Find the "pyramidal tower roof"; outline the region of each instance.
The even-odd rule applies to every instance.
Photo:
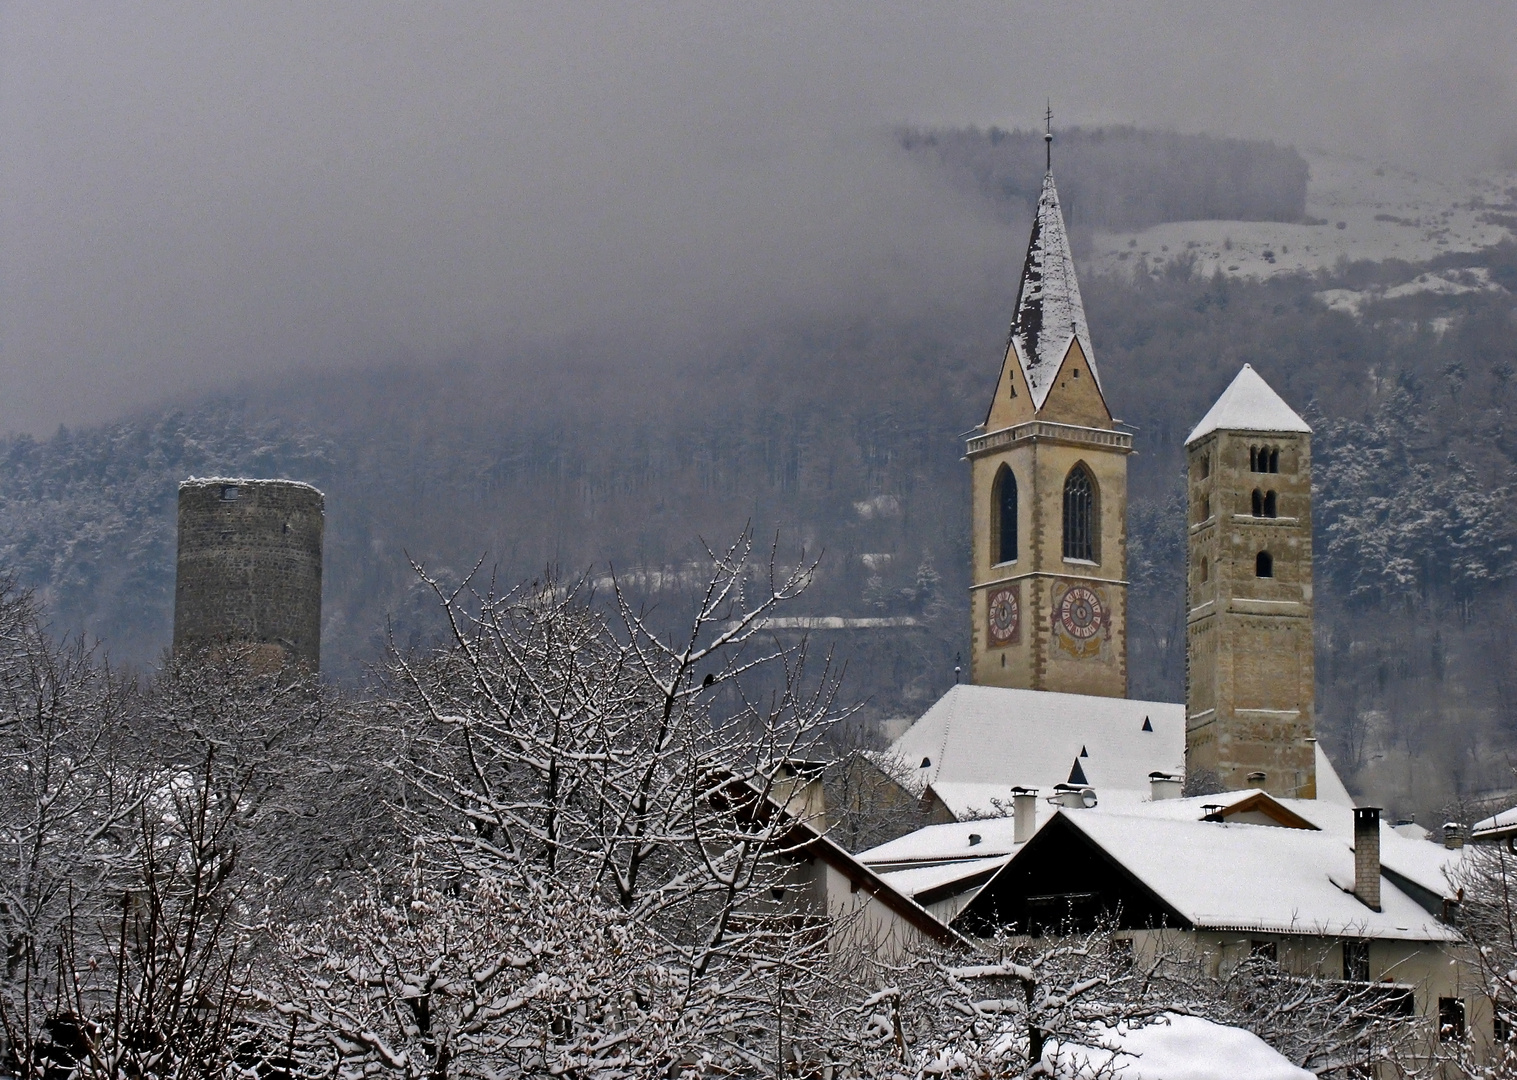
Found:
[[[1217,430],[1311,433],[1311,428],[1265,381],[1250,365],[1244,364],[1237,376],[1187,438],[1186,446]]]
[[[1009,341],[1016,351],[1036,407],[1041,409],[1073,338],[1078,338],[1092,376],[1100,383],[1070,247],[1051,169],[1045,176],[1031,234]]]

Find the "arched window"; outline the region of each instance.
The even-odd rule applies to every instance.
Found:
[[[995,518],[995,535],[993,539],[993,549],[996,563],[1012,562],[1018,558],[1018,492],[1015,477],[1009,466],[1002,465],[996,476],[992,494]]]
[[[1266,471],[1270,473],[1279,473],[1279,453],[1278,449],[1273,449],[1268,452],[1268,467]]]
[[[1277,517],[1277,496],[1275,491],[1269,491],[1264,495],[1263,506],[1263,516],[1269,518],[1273,518]]]
[[[1260,464],[1260,451],[1258,447],[1250,447],[1250,472],[1257,472],[1263,471]]]
[[[1265,578],[1273,577],[1273,562],[1271,554],[1266,551],[1259,551],[1256,557],[1256,577]]]
[[[1203,455],[1200,461],[1200,478],[1205,479],[1209,477],[1210,473],[1210,461],[1209,454]]]
[[[1063,506],[1063,558],[1096,561],[1097,551],[1098,510],[1095,483],[1088,468],[1082,462],[1073,468],[1066,479]]]
[[[1206,583],[1209,579],[1209,565],[1206,557],[1201,557],[1199,569],[1199,579],[1200,583]]]
[[[1252,492],[1251,503],[1251,508],[1252,516],[1257,517],[1263,516],[1263,497],[1261,491],[1256,489]]]

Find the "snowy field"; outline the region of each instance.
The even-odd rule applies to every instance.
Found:
[[[1154,270],[1189,253],[1198,272],[1257,278],[1334,266],[1340,259],[1382,261],[1390,258],[1418,262],[1446,253],[1478,250],[1513,236],[1513,231],[1492,217],[1517,217],[1517,172],[1490,172],[1460,182],[1431,177],[1353,157],[1306,152],[1311,171],[1307,202],[1308,217],[1322,224],[1228,221],[1170,222],[1136,232],[1096,232],[1084,270],[1125,271],[1144,258]]]

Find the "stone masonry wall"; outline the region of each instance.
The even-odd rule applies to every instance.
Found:
[[[280,648],[286,657],[319,669],[324,505],[322,492],[295,481],[217,478],[184,480],[179,487],[178,540],[173,648],[175,653],[237,642]]]

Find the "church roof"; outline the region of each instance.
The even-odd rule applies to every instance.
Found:
[[[1077,337],[1098,389],[1100,382],[1072,256],[1051,170],[1045,177],[1030,238],[1013,321],[1010,330],[1010,347],[1014,349],[1032,393],[1034,406],[1041,409],[1072,339]]]
[[[1245,364],[1233,381],[1186,439],[1186,446],[1217,430],[1311,433],[1311,428],[1265,381],[1250,365]]]
[[[1184,704],[961,684],[952,687],[890,747],[881,760],[902,782],[920,794],[930,784],[957,815],[996,813],[991,799],[1008,800],[1015,785],[1048,791],[1068,779],[1074,761],[1103,801],[1126,801],[1122,793],[1135,793],[1133,799],[1147,796],[1150,771],[1181,772],[1184,766]]]

